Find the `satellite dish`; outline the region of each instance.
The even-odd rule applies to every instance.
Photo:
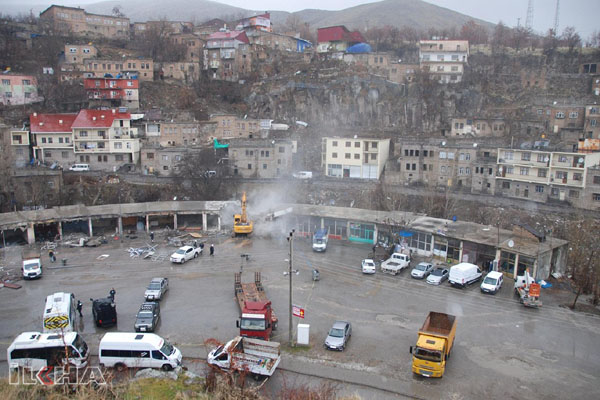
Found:
[[[513,248],[514,246],[514,242],[511,238],[511,240],[509,240],[507,244],[509,248]]]
[[[446,142],[444,141],[440,144],[443,146],[447,145],[446,144]]]
[[[584,158],[582,157],[581,156],[578,160],[578,163],[583,163],[584,162]]]
[[[549,161],[549,157],[547,155],[544,159],[544,162],[548,162]]]
[[[477,143],[473,143],[473,147],[475,148],[479,145]]]

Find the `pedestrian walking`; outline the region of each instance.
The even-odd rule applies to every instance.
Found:
[[[214,250],[215,252],[214,244],[211,244],[210,249],[210,255],[213,256],[214,256]]]
[[[114,288],[111,288],[110,293],[109,291],[109,296],[114,303],[114,300],[116,292]]]
[[[154,233],[152,230],[150,233],[151,242],[153,243],[154,241]]]
[[[80,317],[82,317],[82,305],[83,305],[81,301],[79,300],[78,300],[76,308],[78,312]]]

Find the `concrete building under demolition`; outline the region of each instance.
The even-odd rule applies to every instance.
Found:
[[[498,225],[483,225],[470,222],[433,218],[423,215],[398,211],[383,211],[298,204],[284,204],[281,209],[290,208],[294,211],[279,218],[276,223],[283,235],[294,229],[298,236],[310,237],[318,228],[328,229],[329,239],[385,246],[399,244],[412,254],[449,265],[461,262],[468,262],[476,264],[486,271],[492,268],[503,272],[506,277],[513,278],[524,273],[527,268],[536,279],[547,279],[551,273],[565,273],[568,242],[557,238],[549,237],[525,225],[515,225],[512,230],[500,229]],[[240,206],[238,201],[168,201],[164,202],[121,204],[95,206],[70,206],[41,210],[0,214],[0,230],[4,239],[20,236],[31,244],[41,237],[62,237],[70,233],[80,232],[93,237],[97,232],[122,234],[126,231],[146,231],[169,228],[174,230],[183,229],[204,232],[214,232],[230,228],[222,226],[222,219],[230,216],[224,214]],[[273,224],[250,214],[257,228],[262,224]],[[271,233],[277,229],[267,229]]]

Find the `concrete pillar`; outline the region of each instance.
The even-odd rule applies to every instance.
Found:
[[[218,215],[218,223],[217,230],[220,231],[221,229],[221,217],[222,216]]]
[[[150,221],[148,213],[146,216],[146,231],[147,233],[150,232]]]
[[[207,213],[203,212],[202,215],[202,227],[203,231],[207,231]]]
[[[119,216],[118,219],[118,234],[120,237],[123,233],[123,220],[122,216]]]
[[[27,230],[27,243],[31,245],[35,243],[35,239],[34,224],[32,223],[28,223]]]
[[[93,233],[92,220],[90,217],[88,220],[89,236],[92,237],[93,237]]]
[[[375,225],[374,223],[373,240],[373,244],[377,244],[378,231],[376,223]]]
[[[517,252],[515,258],[514,273],[513,278],[516,280],[517,275],[518,271],[519,258],[519,254]]]
[[[461,240],[460,245],[459,254],[459,258],[458,263],[461,263],[462,262],[463,252],[463,243]]]
[[[178,228],[178,217],[176,213],[175,212],[173,216],[174,230],[177,230]]]
[[[61,240],[62,240],[63,234],[62,226],[62,222],[60,220],[58,223],[58,234]]]

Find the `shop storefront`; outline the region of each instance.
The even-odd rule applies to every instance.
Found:
[[[366,243],[375,243],[375,231],[376,233],[375,225],[373,224],[354,222],[349,222],[349,234],[348,238],[350,241]]]

